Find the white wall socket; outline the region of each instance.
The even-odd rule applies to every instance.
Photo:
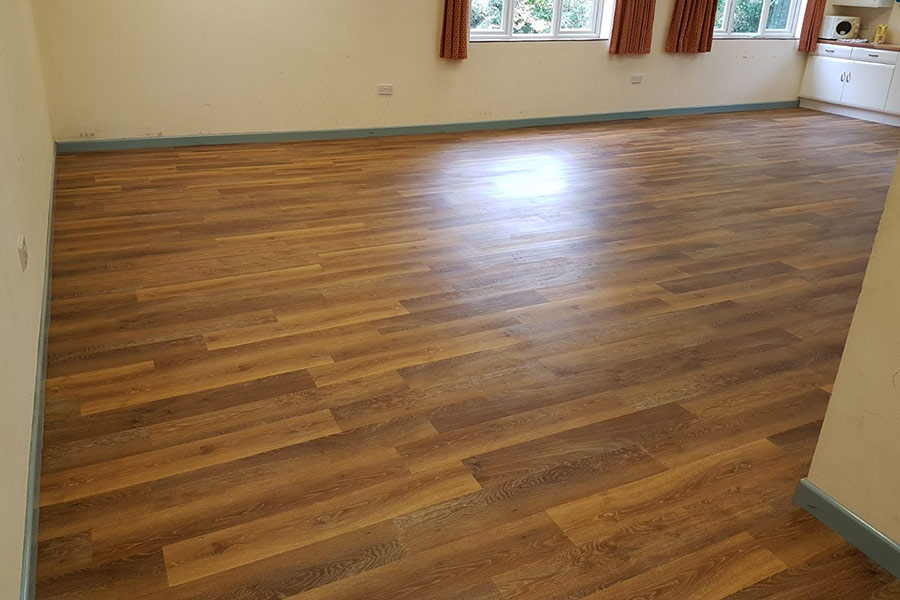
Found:
[[[28,260],[28,252],[26,242],[24,236],[20,236],[17,241],[17,248],[19,256],[22,271],[26,271]]]
[[[642,78],[643,78],[642,74],[632,74],[631,77],[631,84],[638,84],[642,83]]]
[[[378,95],[393,95],[394,91],[394,87],[393,84],[379,84],[377,87]]]

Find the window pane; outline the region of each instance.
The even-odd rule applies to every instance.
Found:
[[[754,33],[758,32],[762,8],[762,0],[735,0],[735,5],[732,23],[732,33]]]
[[[590,30],[592,27],[594,0],[563,0],[560,28],[564,30]]]
[[[719,0],[718,2],[716,14],[715,29],[720,30],[724,28],[724,17],[727,0]]]
[[[513,20],[513,32],[516,34],[547,34],[551,33],[553,10],[553,0],[515,0]]]
[[[478,30],[501,30],[503,6],[503,0],[472,0],[471,10],[470,25],[471,29]]]
[[[782,30],[787,29],[791,4],[790,0],[772,0],[768,15],[766,28],[771,29]]]

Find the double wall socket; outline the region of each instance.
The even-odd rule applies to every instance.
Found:
[[[379,84],[377,87],[378,95],[393,95],[394,91],[394,87],[393,84]]]

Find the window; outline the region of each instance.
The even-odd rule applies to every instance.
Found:
[[[598,39],[601,35],[601,23],[603,15],[603,0],[472,0],[471,10],[470,37],[471,41],[486,40],[534,40],[557,39]]]
[[[796,29],[800,0],[718,0],[715,29],[715,37],[793,37]]]

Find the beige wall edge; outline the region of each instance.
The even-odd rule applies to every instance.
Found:
[[[891,185],[861,293],[808,479],[812,483],[894,542],[900,542],[900,168]]]
[[[0,147],[0,330],[4,345],[0,349],[0,371],[2,414],[0,421],[0,541],[0,599],[19,598],[21,584],[31,438],[46,267],[47,227],[52,185],[53,144],[43,79],[30,0],[4,0],[0,5]],[[18,237],[24,235],[29,253],[27,269],[21,270],[17,249]]]

